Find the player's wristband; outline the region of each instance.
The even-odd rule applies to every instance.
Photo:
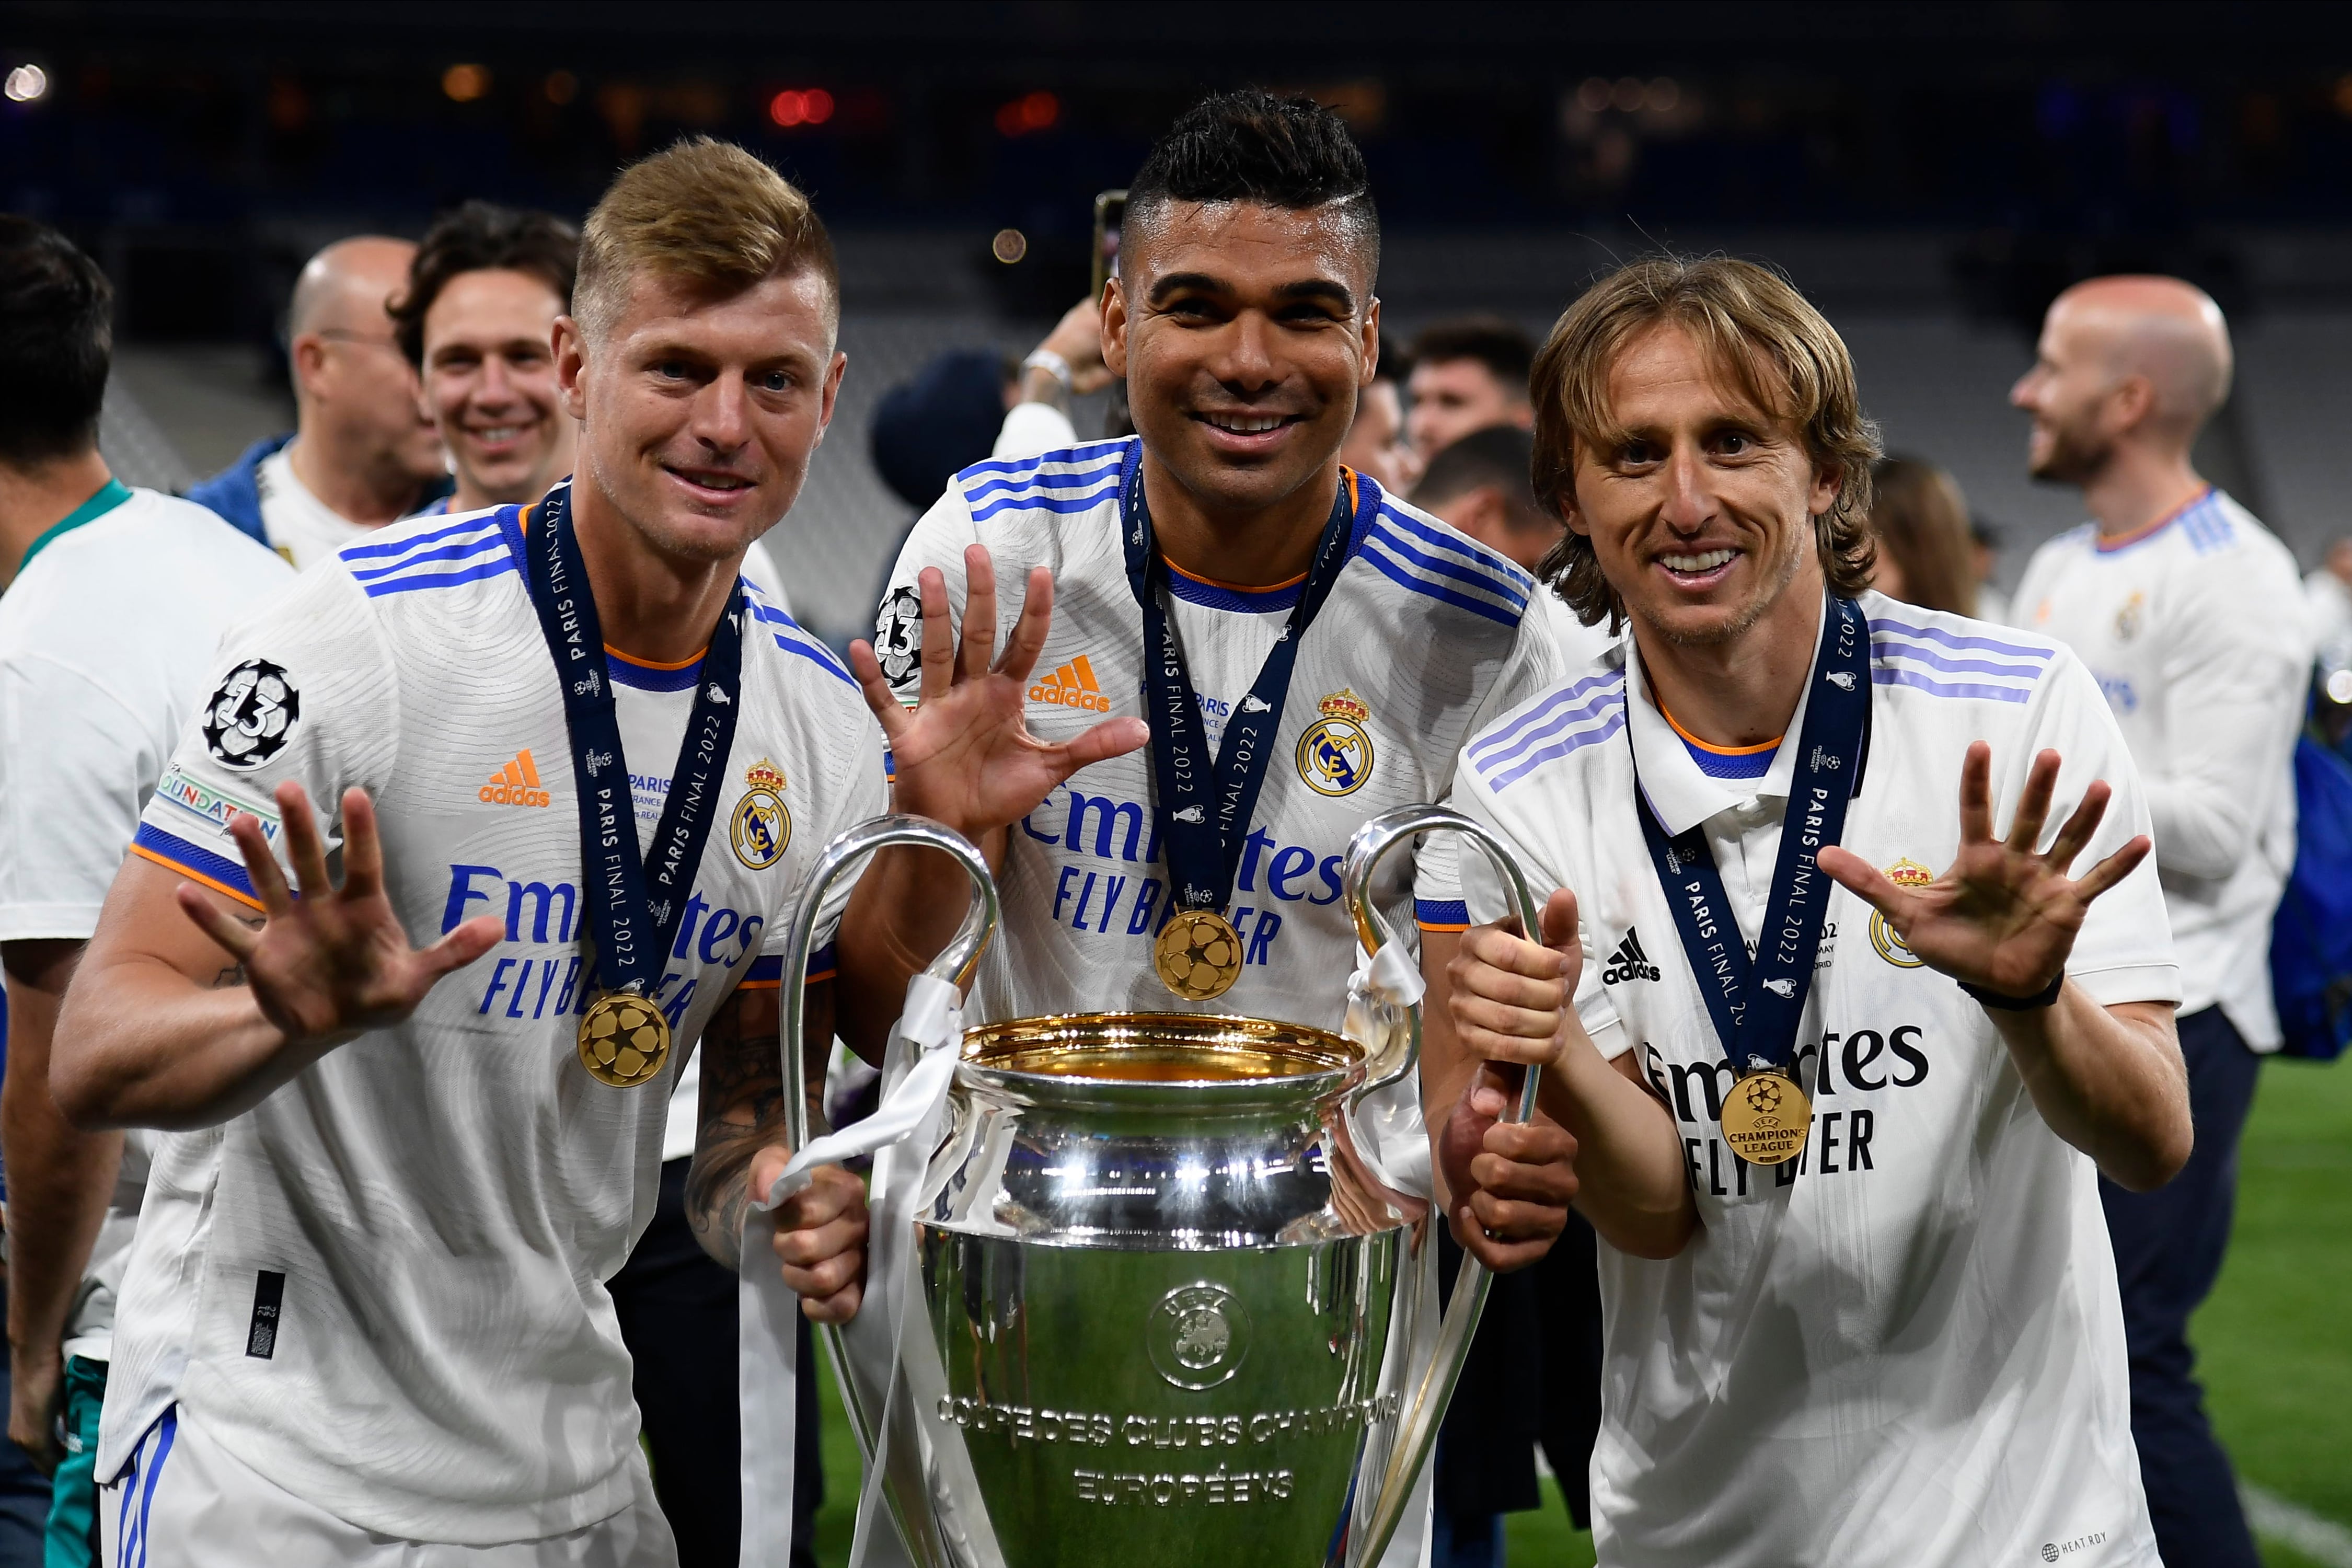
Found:
[[[2007,1011],[2030,1011],[2055,1005],[2067,977],[2063,969],[2042,991],[2032,995],[2021,997],[2000,993],[1964,982],[1958,982],[1964,992],[1984,1006]]]
[[[1067,360],[1061,354],[1049,349],[1040,347],[1030,353],[1021,363],[1021,370],[1024,374],[1032,369],[1042,369],[1054,376],[1066,392],[1073,388],[1073,371]]]

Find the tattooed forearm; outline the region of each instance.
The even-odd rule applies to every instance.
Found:
[[[740,1269],[742,1224],[751,1197],[748,1172],[761,1149],[787,1144],[782,1079],[777,1034],[777,992],[740,990],[720,1009],[704,1033],[698,1147],[688,1176],[685,1205],[689,1224],[703,1249],[728,1267]],[[824,1050],[815,1043],[833,1037],[829,984],[818,984],[807,994],[804,1037],[808,1041],[810,1126],[813,1134],[824,1129],[822,1114]]]

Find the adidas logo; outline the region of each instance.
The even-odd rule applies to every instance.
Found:
[[[1033,701],[1065,706],[1107,714],[1110,705],[1100,690],[1087,657],[1081,655],[1028,689],[1027,697]]]
[[[551,805],[549,793],[543,788],[530,752],[525,748],[478,790],[478,798],[484,803],[543,807]]]
[[[1631,927],[1614,952],[1610,955],[1602,975],[1604,986],[1637,980],[1661,981],[1661,970],[1649,961],[1634,930]]]

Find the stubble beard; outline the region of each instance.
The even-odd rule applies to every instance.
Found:
[[[2036,481],[2081,487],[2095,479],[2107,465],[2113,450],[2108,447],[2095,447],[2063,426],[2051,425],[2049,449],[2040,460],[2029,463],[2029,476]]]
[[[1808,517],[1805,528],[1789,532],[1789,544],[1781,552],[1773,579],[1727,620],[1701,626],[1677,626],[1643,610],[1638,613],[1657,635],[1669,643],[1681,647],[1714,647],[1738,641],[1771,610],[1797,574],[1805,549],[1813,548],[1819,524]]]

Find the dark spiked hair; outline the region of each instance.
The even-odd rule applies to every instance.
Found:
[[[1308,98],[1279,98],[1255,88],[1213,94],[1185,111],[1155,144],[1129,185],[1126,223],[1150,223],[1156,209],[1172,202],[1255,202],[1299,212],[1335,205],[1376,275],[1381,231],[1363,155],[1338,115]]]
[[[110,363],[113,290],[98,264],[56,230],[31,218],[0,214],[0,461],[27,468],[79,454],[94,444]]]

